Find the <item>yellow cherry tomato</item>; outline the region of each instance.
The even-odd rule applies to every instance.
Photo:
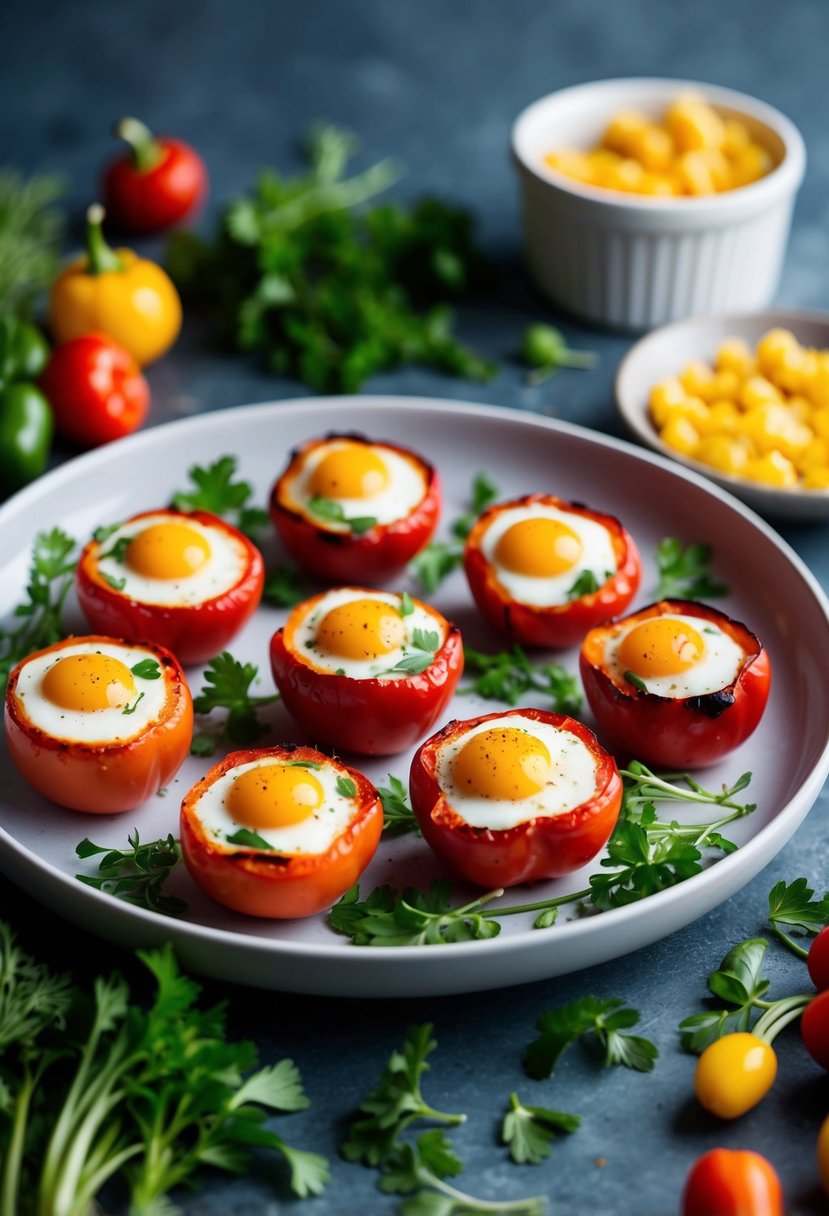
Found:
[[[741,1032],[723,1036],[705,1049],[698,1060],[694,1083],[697,1099],[706,1110],[724,1119],[737,1118],[758,1104],[770,1089],[776,1077],[777,1059],[773,1048],[762,1039],[751,1033]]]
[[[823,1189],[829,1196],[829,1116],[827,1116],[822,1125],[819,1134],[817,1144],[817,1158],[819,1173]]]
[[[56,342],[61,343],[92,333],[104,333],[129,351],[141,367],[157,359],[171,347],[181,328],[182,308],[176,288],[164,270],[154,262],[140,258],[129,249],[112,250],[106,243],[101,230],[104,215],[103,208],[96,204],[89,208],[87,215],[87,253],[70,264],[53,283],[50,302],[50,323]]]

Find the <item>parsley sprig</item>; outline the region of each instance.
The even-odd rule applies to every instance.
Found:
[[[345,526],[355,535],[361,535],[371,530],[377,523],[376,517],[370,516],[347,516],[344,508],[339,502],[320,496],[311,496],[306,505],[308,511],[322,521],[330,523],[339,523]]]
[[[268,513],[263,509],[250,505],[249,501],[253,493],[252,485],[244,480],[234,480],[238,463],[237,457],[225,454],[208,466],[193,465],[187,473],[194,486],[192,490],[176,492],[173,497],[173,506],[182,511],[206,511],[226,519],[246,534],[254,535],[268,525]]]
[[[408,799],[408,794],[405,784],[398,778],[389,773],[387,786],[377,787],[384,813],[383,832],[387,838],[410,834],[419,834],[419,828]]]
[[[437,631],[425,630],[416,627],[412,633],[411,641],[403,647],[404,651],[403,657],[384,674],[398,674],[412,675],[421,674],[433,663],[436,653],[440,646],[440,636]]]
[[[652,1071],[659,1049],[649,1040],[641,1036],[623,1033],[639,1022],[639,1011],[625,1007],[620,999],[586,996],[568,1004],[544,1013],[537,1021],[539,1037],[530,1044],[524,1056],[524,1065],[529,1075],[535,1079],[548,1078],[553,1074],[564,1051],[577,1040],[585,1040],[597,1049],[607,1067],[618,1065],[638,1071]]]
[[[578,680],[558,663],[535,664],[531,662],[522,648],[516,644],[512,649],[489,655],[467,646],[464,650],[466,672],[475,676],[472,685],[459,690],[461,694],[475,693],[483,699],[501,701],[513,706],[517,704],[521,696],[528,692],[541,693],[550,698],[552,709],[556,712],[573,715],[578,713],[582,703],[582,696]]]
[[[128,848],[123,850],[96,844],[87,837],[76,846],[76,854],[81,860],[100,855],[97,875],[77,874],[76,878],[83,883],[139,906],[173,916],[181,915],[188,907],[182,899],[162,893],[164,885],[182,860],[179,842],[172,835],[141,844],[138,828],[128,835]]]
[[[470,509],[454,520],[450,528],[451,540],[431,542],[410,562],[410,571],[425,592],[433,593],[445,578],[455,570],[462,562],[465,541],[477,519],[498,497],[498,489],[486,471],[479,471],[473,479],[470,497]]]
[[[510,1158],[518,1164],[538,1164],[549,1156],[552,1143],[558,1133],[572,1134],[581,1124],[581,1117],[577,1115],[523,1103],[517,1093],[509,1094],[509,1110],[503,1120],[501,1132],[502,1142],[508,1146]]]
[[[268,572],[263,589],[263,599],[268,603],[277,607],[293,607],[309,596],[310,592],[309,586],[303,575],[296,569],[286,563],[282,563]]]
[[[829,923],[829,892],[825,892],[821,897],[814,899],[814,890],[809,886],[806,878],[801,877],[788,884],[782,880],[775,885],[769,895],[769,926],[773,934],[797,956],[806,959],[809,951],[793,940],[791,934],[808,935],[816,934]]]
[[[698,599],[702,600],[724,596],[728,593],[728,586],[711,572],[710,567],[713,556],[713,548],[710,544],[696,543],[683,547],[679,539],[668,537],[659,541],[656,552],[656,561],[659,580],[654,594],[656,599]]]
[[[4,686],[13,667],[33,651],[48,646],[67,635],[62,616],[66,600],[72,586],[77,557],[75,540],[56,526],[51,531],[38,533],[34,542],[26,592],[26,600],[14,608],[14,616],[21,621],[18,627],[0,629],[0,680]]]
[[[223,729],[217,733],[200,733],[195,735],[190,749],[195,755],[211,755],[218,743],[225,740],[248,744],[256,741],[266,729],[257,714],[258,709],[279,700],[279,693],[261,696],[251,695],[250,688],[258,676],[258,667],[251,663],[243,663],[226,651],[209,661],[204,673],[204,685],[193,701],[194,711],[205,716],[220,708],[227,711]]]

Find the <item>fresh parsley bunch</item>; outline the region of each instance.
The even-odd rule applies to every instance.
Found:
[[[387,159],[350,178],[345,173],[357,146],[352,134],[324,124],[313,131],[307,145],[308,172],[288,178],[271,169],[261,173],[252,193],[230,204],[211,243],[188,233],[175,234],[167,265],[185,295],[208,311],[232,346],[261,354],[275,373],[295,376],[320,392],[356,392],[369,376],[405,363],[421,363],[461,377],[482,380],[493,374],[493,365],[460,344],[452,332],[452,312],[446,303],[470,289],[481,277],[483,262],[472,241],[472,220],[468,213],[431,198],[406,209],[389,203],[366,210],[365,205],[399,178],[399,166]]]

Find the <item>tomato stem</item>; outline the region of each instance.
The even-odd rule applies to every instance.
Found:
[[[147,172],[156,166],[163,158],[164,150],[144,123],[132,117],[124,117],[114,126],[113,133],[128,144],[133,165],[138,172]]]
[[[752,1034],[770,1045],[778,1034],[790,1023],[800,1017],[806,1007],[813,998],[813,994],[797,994],[772,1003],[760,1017],[752,1030]]]

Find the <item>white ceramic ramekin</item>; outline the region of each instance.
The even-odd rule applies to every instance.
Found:
[[[716,312],[744,312],[767,307],[775,294],[786,246],[793,203],[805,169],[805,147],[797,128],[777,110],[747,95],[707,84],[669,79],[620,79],[588,83],[549,94],[522,111],[512,129],[512,152],[521,187],[525,252],[530,273],[543,293],[555,304],[595,323],[639,331],[688,316]],[[739,118],[771,155],[775,168],[754,184],[712,196],[667,199],[639,196],[583,185],[545,166],[544,155],[557,149],[595,147],[610,119],[622,109],[637,109],[657,119],[680,93],[701,94],[723,117]]]

